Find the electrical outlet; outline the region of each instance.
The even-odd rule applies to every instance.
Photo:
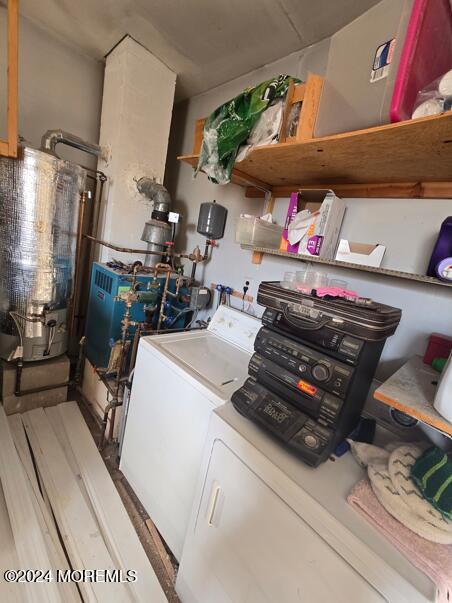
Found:
[[[246,276],[243,278],[242,289],[243,287],[243,286],[247,286],[249,291],[252,289],[254,289],[254,280],[252,277]]]

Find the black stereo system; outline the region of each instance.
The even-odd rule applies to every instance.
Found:
[[[386,339],[395,332],[401,317],[401,310],[361,298],[354,301],[326,299],[284,289],[278,283],[264,282],[259,285],[257,301],[266,308],[262,318],[263,326],[256,337],[254,348],[255,352],[249,363],[249,377],[243,386],[232,395],[232,403],[240,413],[263,427],[288,446],[309,465],[316,466],[327,459],[336,446],[353,430],[358,421]]]

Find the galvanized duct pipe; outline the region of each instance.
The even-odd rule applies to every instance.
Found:
[[[167,189],[162,185],[147,177],[142,177],[137,182],[137,190],[154,203],[154,211],[156,211],[168,213],[171,203],[171,198]]]
[[[152,266],[164,259],[164,252],[168,245],[167,244],[172,241],[173,235],[173,228],[168,222],[168,213],[170,208],[171,200],[170,194],[164,186],[147,177],[142,177],[136,183],[138,191],[150,200],[153,204],[151,219],[146,222],[141,239],[149,244],[147,246],[147,251],[160,252],[159,256],[146,255],[145,262],[145,266]]]
[[[98,157],[101,155],[102,149],[99,145],[86,141],[70,133],[60,130],[48,130],[43,136],[41,140],[41,149],[54,155],[56,155],[55,149],[57,144],[63,144],[78,149],[87,153]]]

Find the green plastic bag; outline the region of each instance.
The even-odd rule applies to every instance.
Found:
[[[226,184],[230,182],[231,174],[239,148],[247,139],[252,129],[262,114],[275,100],[284,97],[292,80],[297,83],[298,79],[285,75],[279,76],[261,83],[256,87],[245,89],[241,94],[217,108],[207,119],[204,128],[203,141],[195,175],[200,171],[204,171],[212,182],[220,184]]]

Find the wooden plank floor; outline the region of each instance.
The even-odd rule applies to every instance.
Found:
[[[160,548],[155,543],[146,524],[149,517],[124,476],[118,468],[117,455],[117,446],[108,444],[102,452],[102,456],[113,481],[119,493],[139,538],[169,603],[181,603],[174,588],[174,576],[177,571],[177,562],[168,549],[168,560],[162,561]],[[76,400],[97,445],[101,434],[99,424],[95,418],[89,404],[77,391],[70,391],[68,399]],[[168,561],[173,564],[174,572],[169,572],[167,565]]]

